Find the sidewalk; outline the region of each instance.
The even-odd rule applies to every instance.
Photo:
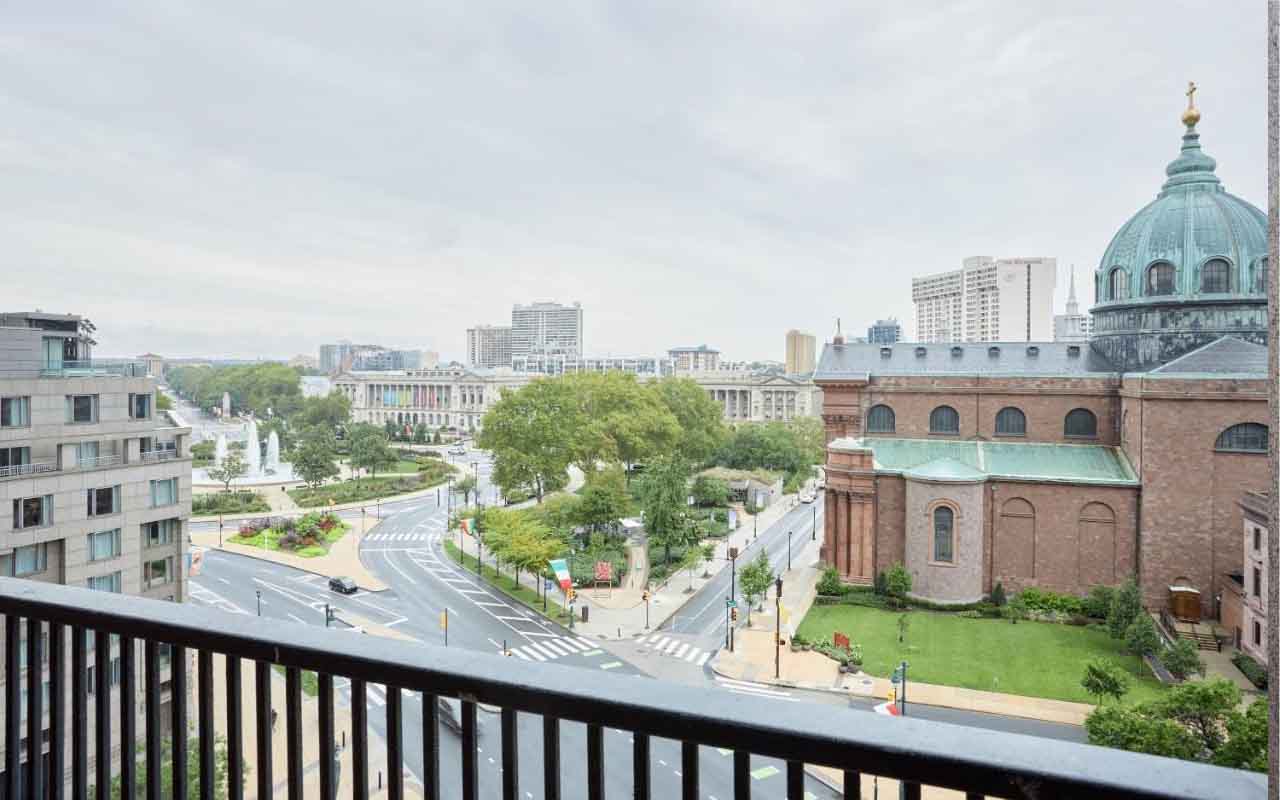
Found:
[[[235,526],[229,526],[222,535],[223,544],[219,546],[219,533],[215,531],[198,531],[190,534],[192,544],[277,563],[327,577],[344,576],[351,577],[361,589],[374,592],[386,590],[387,586],[364,567],[359,557],[359,546],[362,536],[378,524],[378,519],[371,517],[364,520],[349,520],[350,532],[333,545],[325,556],[306,558],[279,551],[229,543],[236,530]]]

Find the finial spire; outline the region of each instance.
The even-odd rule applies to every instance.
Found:
[[[843,345],[845,340],[842,333],[841,320],[838,316],[837,321],[837,330],[832,344]]]
[[[1188,127],[1194,127],[1200,119],[1200,111],[1195,107],[1194,95],[1198,88],[1194,81],[1189,81],[1186,93],[1188,100],[1188,105],[1181,118],[1183,123]]]
[[[1069,285],[1069,295],[1066,305],[1066,311],[1068,315],[1078,315],[1078,303],[1076,295],[1074,265],[1072,265],[1070,270]]]

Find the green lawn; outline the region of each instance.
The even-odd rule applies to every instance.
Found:
[[[317,697],[319,693],[318,677],[316,673],[311,671],[303,670],[300,674],[300,687],[303,693],[310,697]],[[274,670],[283,676],[286,675],[286,669],[280,665],[273,665]]]
[[[235,514],[244,513],[262,513],[270,511],[270,505],[262,492],[236,490],[228,492],[194,494],[192,500],[192,514],[197,515]]]
[[[1110,658],[1130,672],[1131,682],[1125,703],[1140,702],[1156,698],[1163,689],[1140,659],[1128,654],[1104,631],[1069,625],[1024,621],[1015,625],[1005,620],[964,618],[956,614],[921,611],[910,611],[906,645],[898,645],[898,613],[856,605],[813,606],[797,633],[809,641],[830,641],[837,630],[863,646],[865,672],[876,677],[888,677],[901,660],[909,661],[908,678],[928,683],[1080,702],[1095,702],[1079,685],[1087,660],[1100,656]]]
[[[568,612],[559,604],[560,593],[554,590],[548,597],[547,612],[543,612],[543,600],[533,590],[517,583],[509,569],[500,577],[489,561],[483,565],[483,578],[488,584],[546,617],[562,624],[568,624]],[[445,550],[453,561],[461,565],[474,575],[476,565],[474,552],[466,554],[465,558],[455,543],[450,539],[444,539]]]
[[[412,475],[366,477],[327,484],[314,488],[300,488],[291,490],[287,493],[293,501],[303,508],[327,507],[331,498],[336,504],[374,500],[425,489],[443,483],[445,479],[442,475],[425,476],[420,473]]]

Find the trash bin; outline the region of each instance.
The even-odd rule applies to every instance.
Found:
[[[589,606],[583,605],[581,609],[581,621],[585,623],[588,622],[589,614]]]

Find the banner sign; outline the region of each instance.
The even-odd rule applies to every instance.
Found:
[[[571,586],[571,579],[569,570],[566,559],[551,559],[549,564],[561,588],[567,592]]]
[[[833,643],[835,647],[843,649],[847,651],[850,649],[850,641],[847,635],[837,632],[833,632]]]
[[[598,561],[595,565],[595,579],[598,581],[612,581],[612,566],[611,562],[605,561]]]

